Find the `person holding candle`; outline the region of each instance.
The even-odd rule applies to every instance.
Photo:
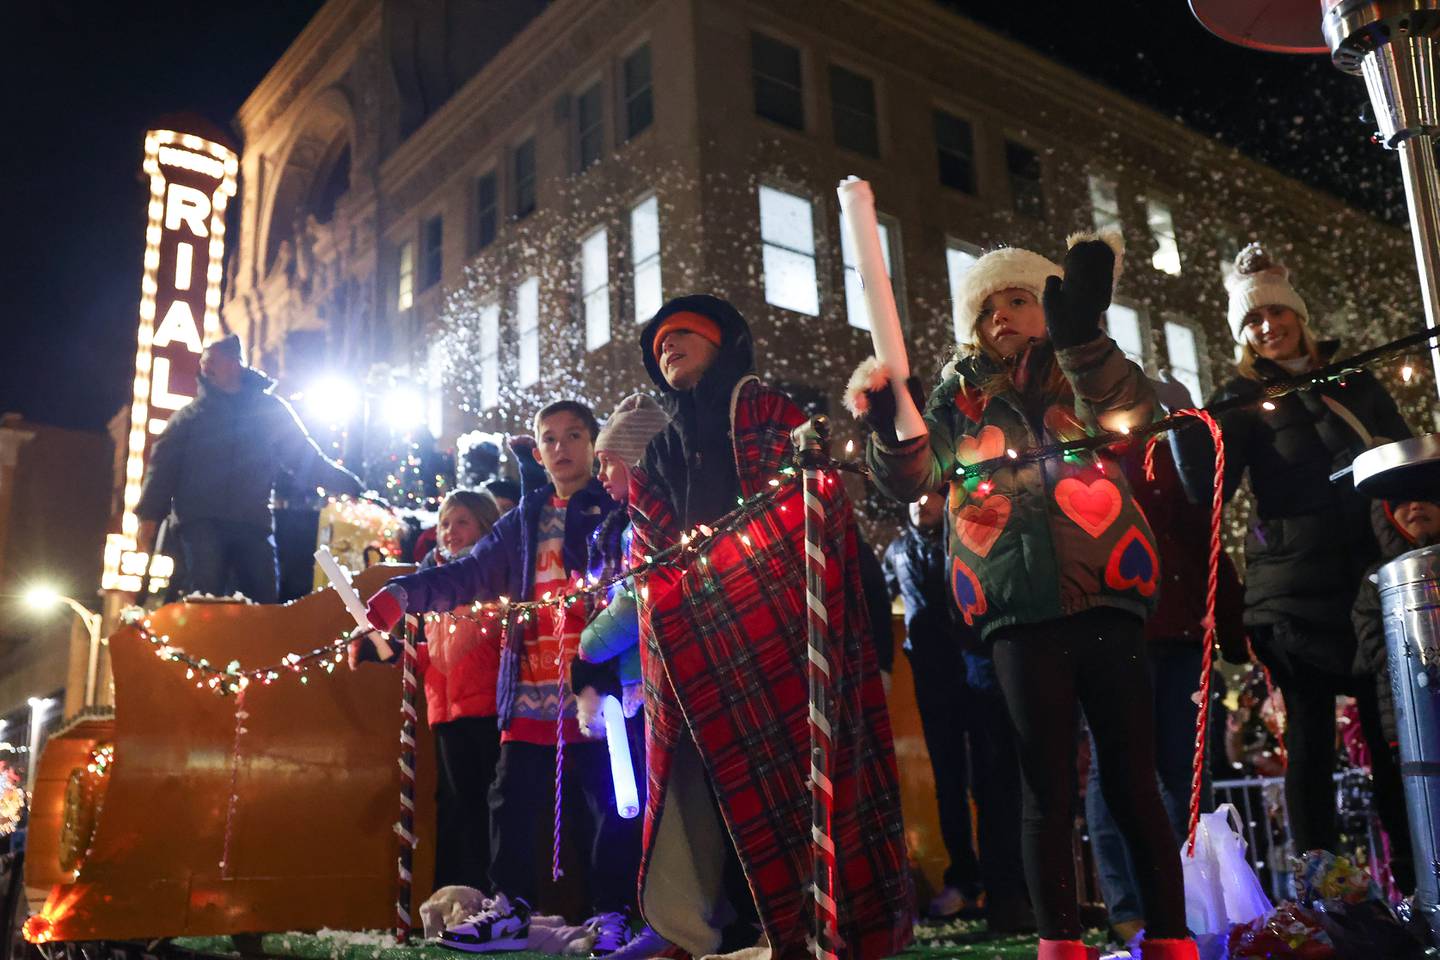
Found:
[[[719,528],[719,520],[763,492],[780,488],[781,470],[795,463],[791,431],[807,419],[791,398],[755,377],[751,331],[735,307],[715,296],[693,295],[670,300],[642,329],[642,360],[672,420],[650,443],[629,487],[636,562],[676,544],[706,543],[706,552],[677,567],[658,567],[639,579],[649,782],[640,900],[643,916],[661,935],[696,957],[766,945],[774,956],[798,956],[806,950],[814,912],[807,682],[807,632],[803,516],[799,492],[790,487],[735,529]],[[831,764],[839,955],[846,958],[886,957],[901,951],[913,937],[910,887],[892,739],[858,574],[854,518],[843,488],[828,471],[821,489],[827,578],[828,652],[834,685]]]
[[[950,588],[961,617],[992,648],[994,667],[1017,736],[1023,785],[1023,861],[1039,927],[1041,960],[1083,960],[1095,954],[1082,943],[1071,855],[1071,807],[1076,785],[1077,706],[1082,708],[1095,738],[1106,797],[1130,848],[1149,929],[1140,949],[1145,960],[1196,958],[1196,946],[1187,933],[1179,856],[1157,787],[1151,685],[1145,662],[1143,623],[1155,603],[1160,574],[1152,534],[1111,451],[1031,462],[1020,455],[1029,448],[1151,422],[1159,410],[1149,380],[1100,329],[1124,251],[1119,231],[1072,237],[1063,267],[1028,249],[1002,248],[980,258],[965,275],[957,306],[972,330],[923,408],[928,436],[897,437],[895,392],[888,370],[872,359],[858,369],[847,390],[847,406],[873,428],[865,451],[877,487],[905,503],[949,485]],[[1008,456],[1018,462],[980,476],[965,471],[966,465]],[[918,395],[918,380],[905,386]]]

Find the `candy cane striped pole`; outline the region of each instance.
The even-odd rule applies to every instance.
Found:
[[[394,827],[401,840],[398,858],[398,867],[395,934],[399,944],[407,943],[411,929],[411,906],[413,853],[417,843],[414,820],[415,806],[417,659],[414,627],[407,621],[404,627],[399,768],[401,772],[399,818]]]
[[[823,552],[825,512],[819,489],[825,480],[820,465],[828,460],[829,420],[819,415],[799,427],[791,434],[803,467],[803,484],[808,645],[809,728],[811,745],[811,769],[812,829],[814,934],[809,945],[815,960],[836,960],[838,940],[838,913],[835,897],[836,852],[831,830],[834,794],[831,772],[832,747],[830,718],[833,695],[833,675],[826,648],[829,629],[825,585],[826,560]]]

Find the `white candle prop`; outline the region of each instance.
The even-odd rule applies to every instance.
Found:
[[[639,813],[638,795],[622,707],[616,697],[606,694],[602,700],[602,712],[605,724],[617,810],[623,819],[634,819]]]
[[[357,626],[364,630],[374,630],[367,617],[365,606],[351,583],[349,571],[339,564],[326,546],[322,546],[314,552],[314,558],[327,577]],[[373,641],[381,658],[387,660],[392,656],[393,650],[383,635],[376,630]]]
[[[872,190],[868,182],[852,176],[842,180],[837,189],[842,215],[842,221],[855,256],[857,272],[861,280],[870,322],[870,330],[876,357],[888,372],[896,404],[895,434],[902,441],[926,435],[929,431],[905,384],[910,374],[907,351],[881,246]]]

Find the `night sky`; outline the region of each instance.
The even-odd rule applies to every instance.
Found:
[[[45,1],[6,8],[7,54],[0,61],[0,89],[5,90],[8,149],[2,154],[5,294],[0,300],[6,342],[0,360],[0,411],[18,411],[34,421],[97,430],[127,401],[133,361],[147,190],[139,171],[144,130],[164,115],[188,110],[226,127],[245,97],[321,5],[317,0],[87,2]],[[954,1],[947,5],[1295,176],[1396,222],[1403,222],[1403,196],[1396,159],[1368,142],[1370,130],[1354,119],[1365,97],[1362,83],[1335,71],[1324,57],[1296,58],[1240,50],[1211,37],[1192,19],[1184,0],[1106,0],[1102,3],[1006,4]]]

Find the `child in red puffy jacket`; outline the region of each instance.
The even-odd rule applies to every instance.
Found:
[[[490,859],[488,793],[499,754],[496,695],[502,631],[446,613],[426,627],[425,640],[417,646],[418,663],[425,689],[428,719],[435,738],[438,768],[437,789],[437,837],[435,887],[457,884],[488,890],[487,874]],[[423,570],[469,554],[474,544],[491,530],[500,512],[489,493],[462,490],[450,493],[441,505],[437,527],[437,545],[420,564]]]

